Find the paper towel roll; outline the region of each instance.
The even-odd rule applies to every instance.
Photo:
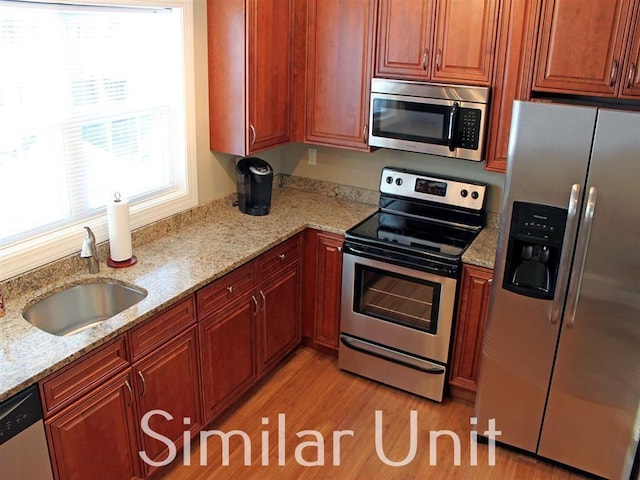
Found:
[[[107,205],[107,213],[110,249],[110,258],[117,262],[127,261],[132,258],[132,249],[129,210],[129,204],[127,200],[120,198],[120,193],[114,194],[114,200]]]

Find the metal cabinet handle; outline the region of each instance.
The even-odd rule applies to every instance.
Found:
[[[422,58],[422,68],[425,72],[427,69],[427,61],[429,53],[429,49],[425,48]]]
[[[566,296],[567,285],[571,260],[570,252],[575,238],[578,222],[578,206],[581,195],[581,186],[577,184],[572,185],[568,206],[568,211],[565,232],[561,252],[560,264],[558,268],[557,283],[549,319],[551,324],[555,324],[559,321],[562,309]]]
[[[635,63],[630,63],[629,68],[629,72],[627,82],[627,88],[629,89],[633,87],[633,82],[635,75],[636,67]]]
[[[252,136],[250,143],[250,146],[252,146],[255,144],[257,137],[256,130],[253,124],[250,124],[250,129]]]
[[[341,253],[343,249],[343,248],[342,246],[338,246],[337,249],[338,252]]]
[[[585,228],[585,234],[581,238],[576,247],[575,259],[572,270],[571,276],[575,288],[571,288],[568,294],[566,324],[570,328],[575,325],[575,318],[578,306],[581,286],[582,282],[591,232],[597,199],[598,191],[596,187],[590,187],[588,195],[583,222],[583,228]]]
[[[146,392],[146,382],[144,377],[141,371],[138,370],[137,373],[142,382],[142,388],[143,388],[140,396],[143,398]]]
[[[283,253],[282,253],[278,256],[281,261],[285,259],[286,255]]]
[[[125,385],[127,388],[129,392],[129,400],[127,403],[127,407],[131,406],[133,399],[133,394],[132,389],[128,381],[129,380],[125,380]]]
[[[436,59],[436,71],[440,71],[440,65],[442,53],[441,49],[438,49]]]
[[[233,286],[234,285],[231,285],[227,286],[227,292],[230,294],[232,294],[234,289]]]
[[[368,124],[365,124],[363,130],[363,142],[366,144],[368,141]]]
[[[267,309],[266,308],[267,300],[265,295],[263,291],[261,289],[259,292],[262,298],[263,304],[262,309],[263,311]]]
[[[618,62],[619,61],[615,60],[613,62],[609,80],[609,86],[614,86],[616,82],[617,75],[618,69]]]
[[[254,294],[253,296],[252,294],[251,299],[252,301],[255,306],[255,310],[254,311],[252,307],[252,313],[251,311],[252,316],[256,316],[259,310],[259,307],[258,302]]]

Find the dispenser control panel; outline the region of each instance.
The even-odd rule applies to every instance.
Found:
[[[566,210],[544,205],[524,204],[518,202],[514,202],[512,229],[515,226],[515,232],[518,236],[553,244],[560,242],[561,244],[563,238],[567,214]]]

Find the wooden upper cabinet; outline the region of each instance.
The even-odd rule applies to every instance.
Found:
[[[308,0],[307,5],[305,129],[304,142],[368,151],[368,118],[376,0]]]
[[[547,0],[543,3],[541,28],[538,46],[534,90],[602,96],[616,96],[620,90],[623,78],[626,45],[631,21],[632,7],[632,0]]]
[[[207,0],[208,28],[210,146],[212,150],[243,156],[291,141],[292,122],[291,117],[293,6],[293,0]]]
[[[435,36],[434,43],[432,77],[434,81],[445,82],[470,83],[480,85],[491,85],[494,59],[498,14],[498,0],[447,0],[437,2]]]
[[[504,0],[501,9],[494,76],[491,95],[491,103],[485,169],[490,171],[505,172],[506,168],[513,100],[530,100],[532,75],[534,62],[535,40],[540,14],[540,0]]]
[[[622,78],[623,85],[620,97],[627,97],[636,99],[640,99],[640,2],[636,2],[636,11],[633,17],[633,21],[630,42],[630,47]]]
[[[483,85],[491,85],[496,41],[499,0],[381,0],[380,5],[377,38],[377,44],[375,76],[381,77]]]
[[[379,6],[379,19],[377,35],[376,64],[375,76],[384,77],[428,80],[430,76],[430,50],[433,39],[433,20],[435,13],[435,0],[381,0]]]

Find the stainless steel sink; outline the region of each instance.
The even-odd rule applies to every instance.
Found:
[[[147,295],[146,291],[137,287],[125,285],[107,280],[100,280],[92,282],[74,285],[48,296],[24,309],[23,316],[29,323],[46,332],[59,336],[67,336],[72,335],[104,321],[144,299]]]

